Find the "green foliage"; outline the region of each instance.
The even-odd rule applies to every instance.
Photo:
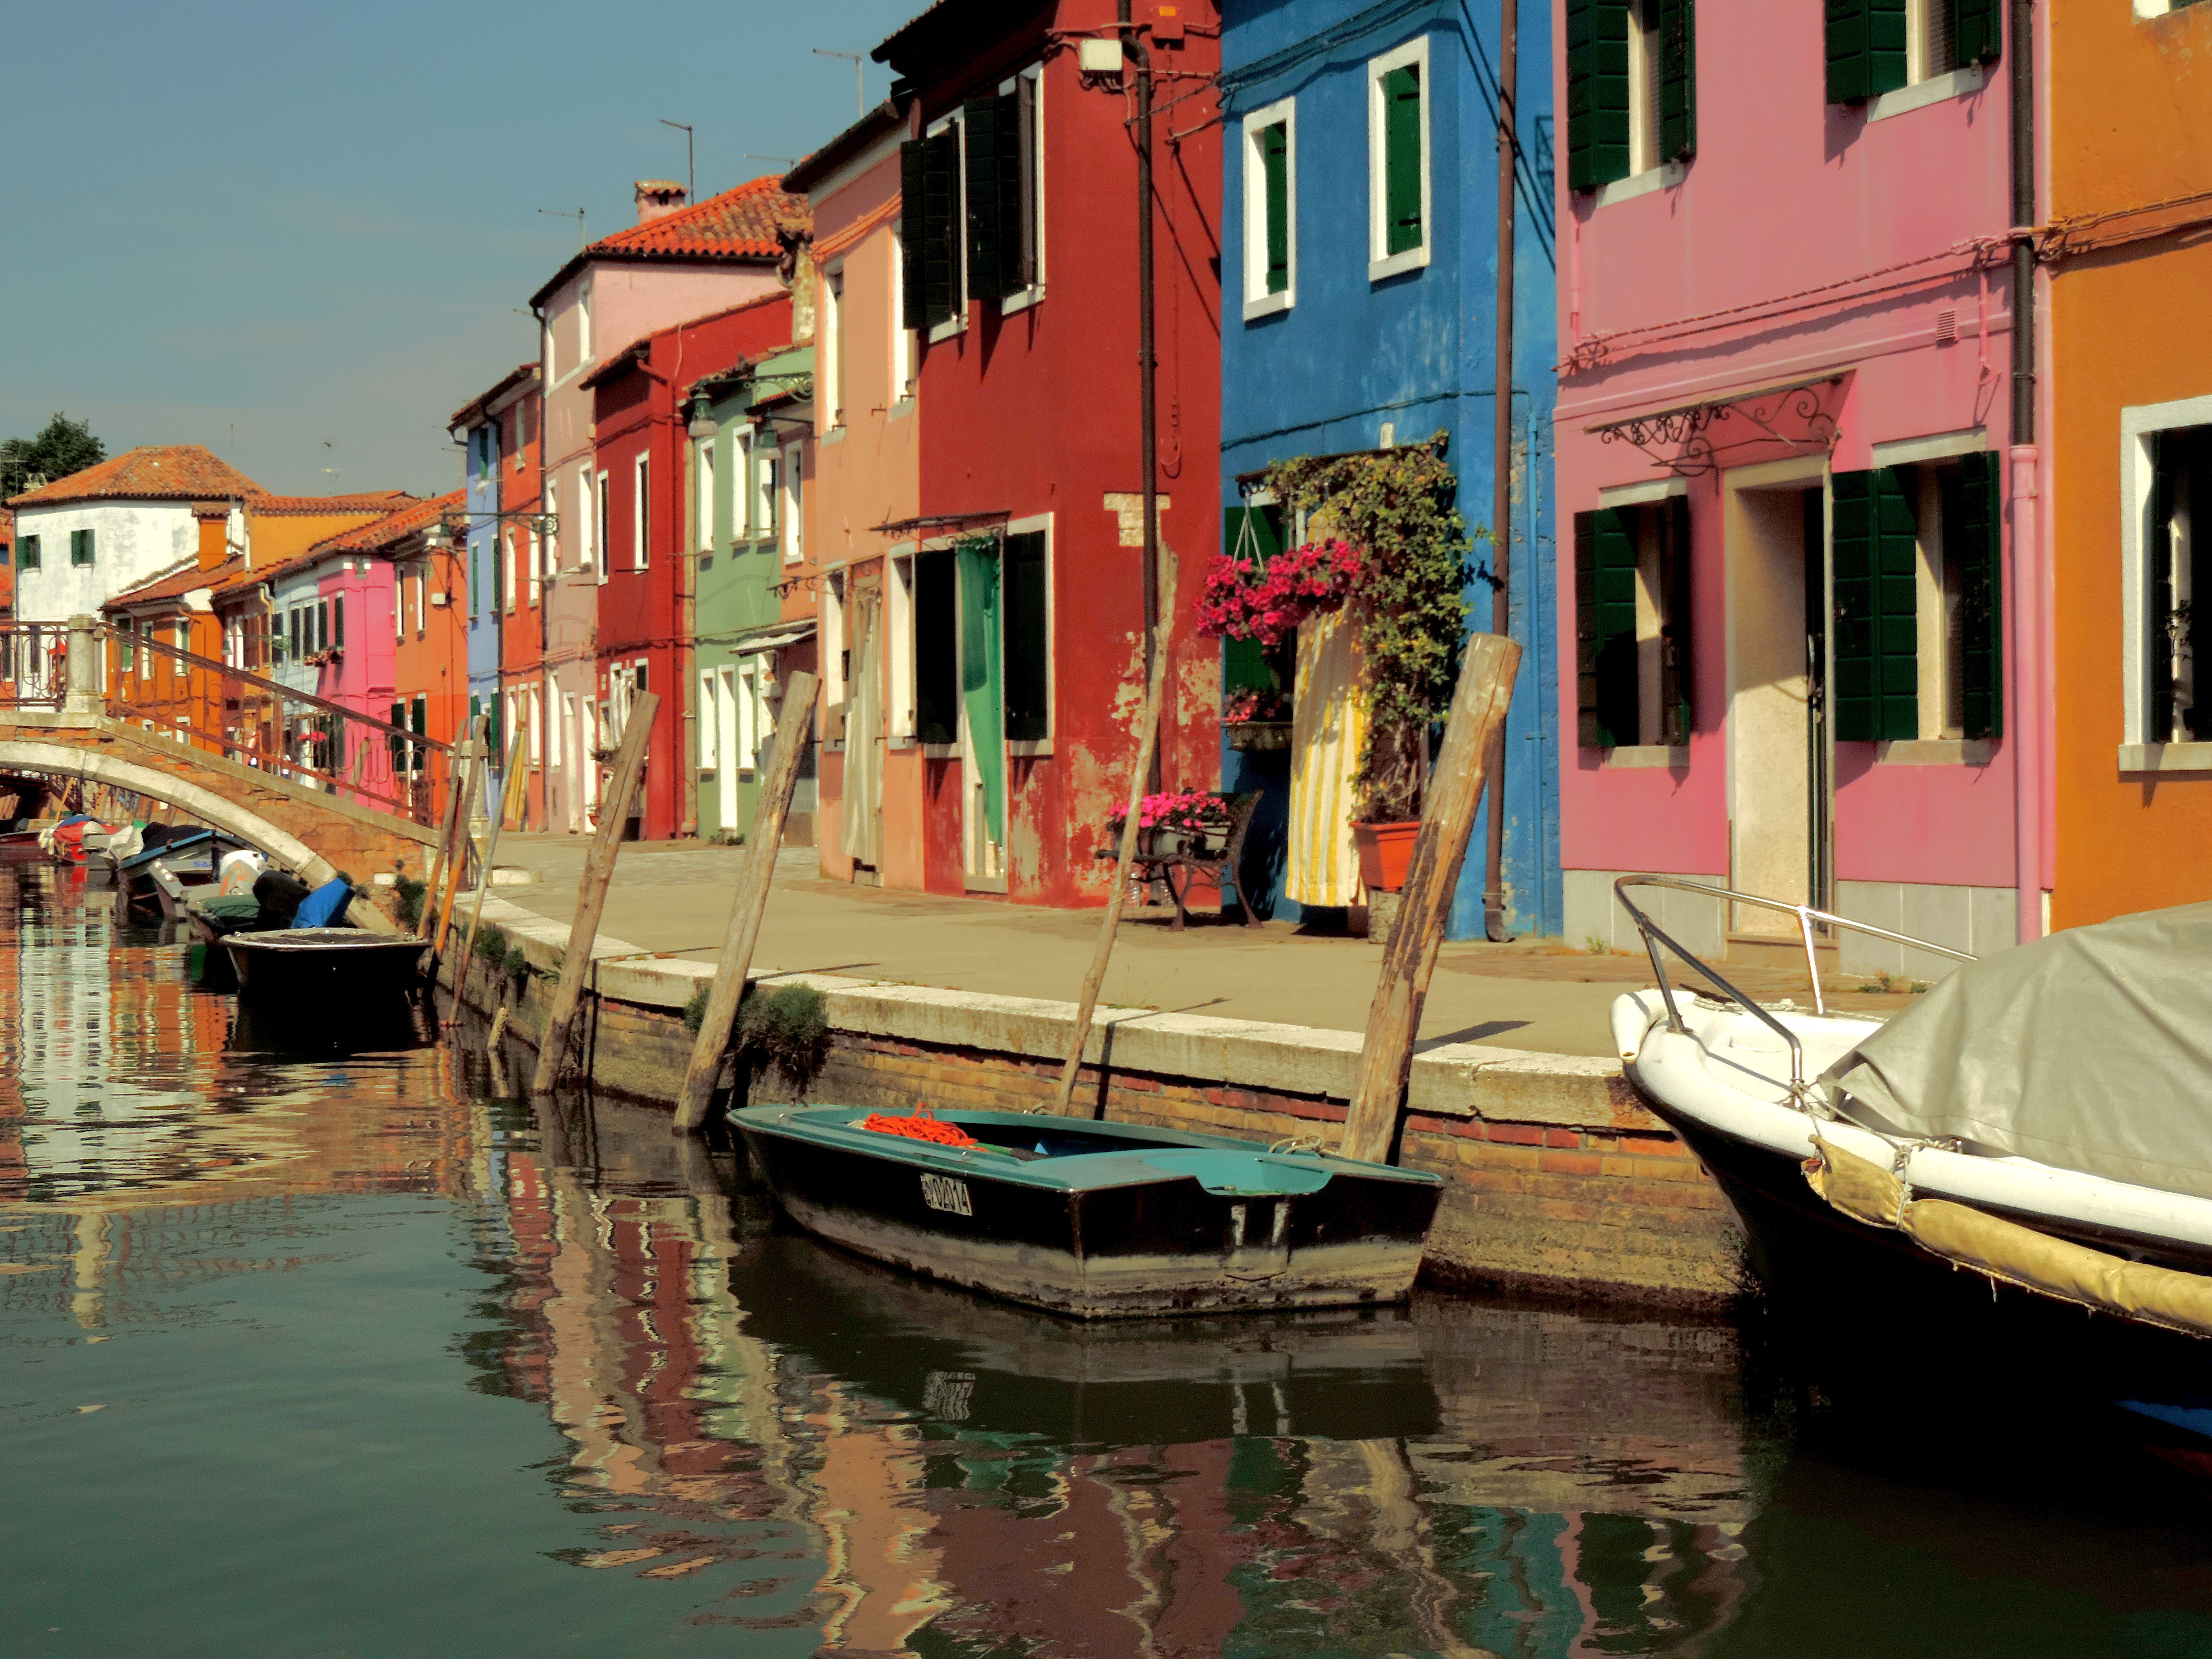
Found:
[[[10,439],[0,443],[0,497],[15,495],[29,487],[34,476],[50,483],[84,470],[106,459],[104,443],[91,433],[88,421],[72,421],[64,413],[57,411],[37,435],[29,439]]]
[[[396,886],[399,915],[402,924],[410,928],[416,927],[422,921],[428,889],[427,882],[402,875],[397,878]]]
[[[1447,434],[1442,432],[1425,442],[1373,453],[1335,458],[1294,458],[1268,469],[1266,483],[1288,518],[1306,512],[1310,538],[1339,537],[1365,554],[1350,600],[1364,660],[1368,731],[1355,781],[1355,818],[1368,822],[1403,821],[1417,815],[1427,728],[1448,712],[1456,678],[1468,605],[1462,591],[1469,577],[1469,533],[1455,507],[1456,477],[1443,459]]]
[[[686,1030],[696,1037],[702,1026],[710,993],[711,981],[702,980],[681,1012]]]
[[[805,1090],[819,1074],[827,1056],[830,1037],[823,997],[818,990],[802,985],[772,987],[751,985],[742,1000],[732,1046],[741,1059],[776,1066],[796,1090]],[[685,1029],[696,1036],[702,1024],[711,991],[711,981],[701,981],[682,1012]]]
[[[495,926],[485,926],[477,934],[473,948],[476,955],[488,963],[495,965],[503,963],[507,950],[507,943],[504,933]]]
[[[503,964],[507,976],[519,986],[528,977],[531,970],[526,952],[519,944],[508,949],[504,955]]]

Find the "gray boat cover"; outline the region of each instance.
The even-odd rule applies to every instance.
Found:
[[[1883,1133],[1917,1138],[1956,1137],[1999,1152],[2171,1192],[2212,1198],[2212,903],[2197,903],[2066,930],[1959,969],[1830,1066],[1821,1079],[1844,1115]]]

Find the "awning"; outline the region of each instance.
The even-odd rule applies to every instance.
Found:
[[[739,635],[732,647],[734,655],[753,654],[780,648],[811,637],[816,634],[817,624],[814,618],[791,621]]]

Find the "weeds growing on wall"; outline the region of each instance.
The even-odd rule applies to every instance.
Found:
[[[399,917],[403,926],[411,928],[418,927],[422,917],[428,888],[427,882],[401,875],[397,878],[396,885]]]
[[[750,985],[741,1003],[732,1046],[743,1061],[775,1066],[796,1092],[805,1091],[817,1077],[827,1058],[830,1037],[823,997],[819,991],[805,985],[771,987]],[[682,1012],[686,1030],[695,1036],[702,1028],[712,981],[701,981]]]

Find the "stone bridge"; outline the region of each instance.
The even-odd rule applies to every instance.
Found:
[[[402,817],[343,799],[322,788],[229,760],[105,713],[0,708],[0,772],[74,778],[137,793],[250,842],[313,885],[343,873],[364,888],[376,873],[390,872],[422,880],[434,854],[440,832]],[[355,925],[393,932],[397,923],[382,908],[356,900],[349,914]]]

